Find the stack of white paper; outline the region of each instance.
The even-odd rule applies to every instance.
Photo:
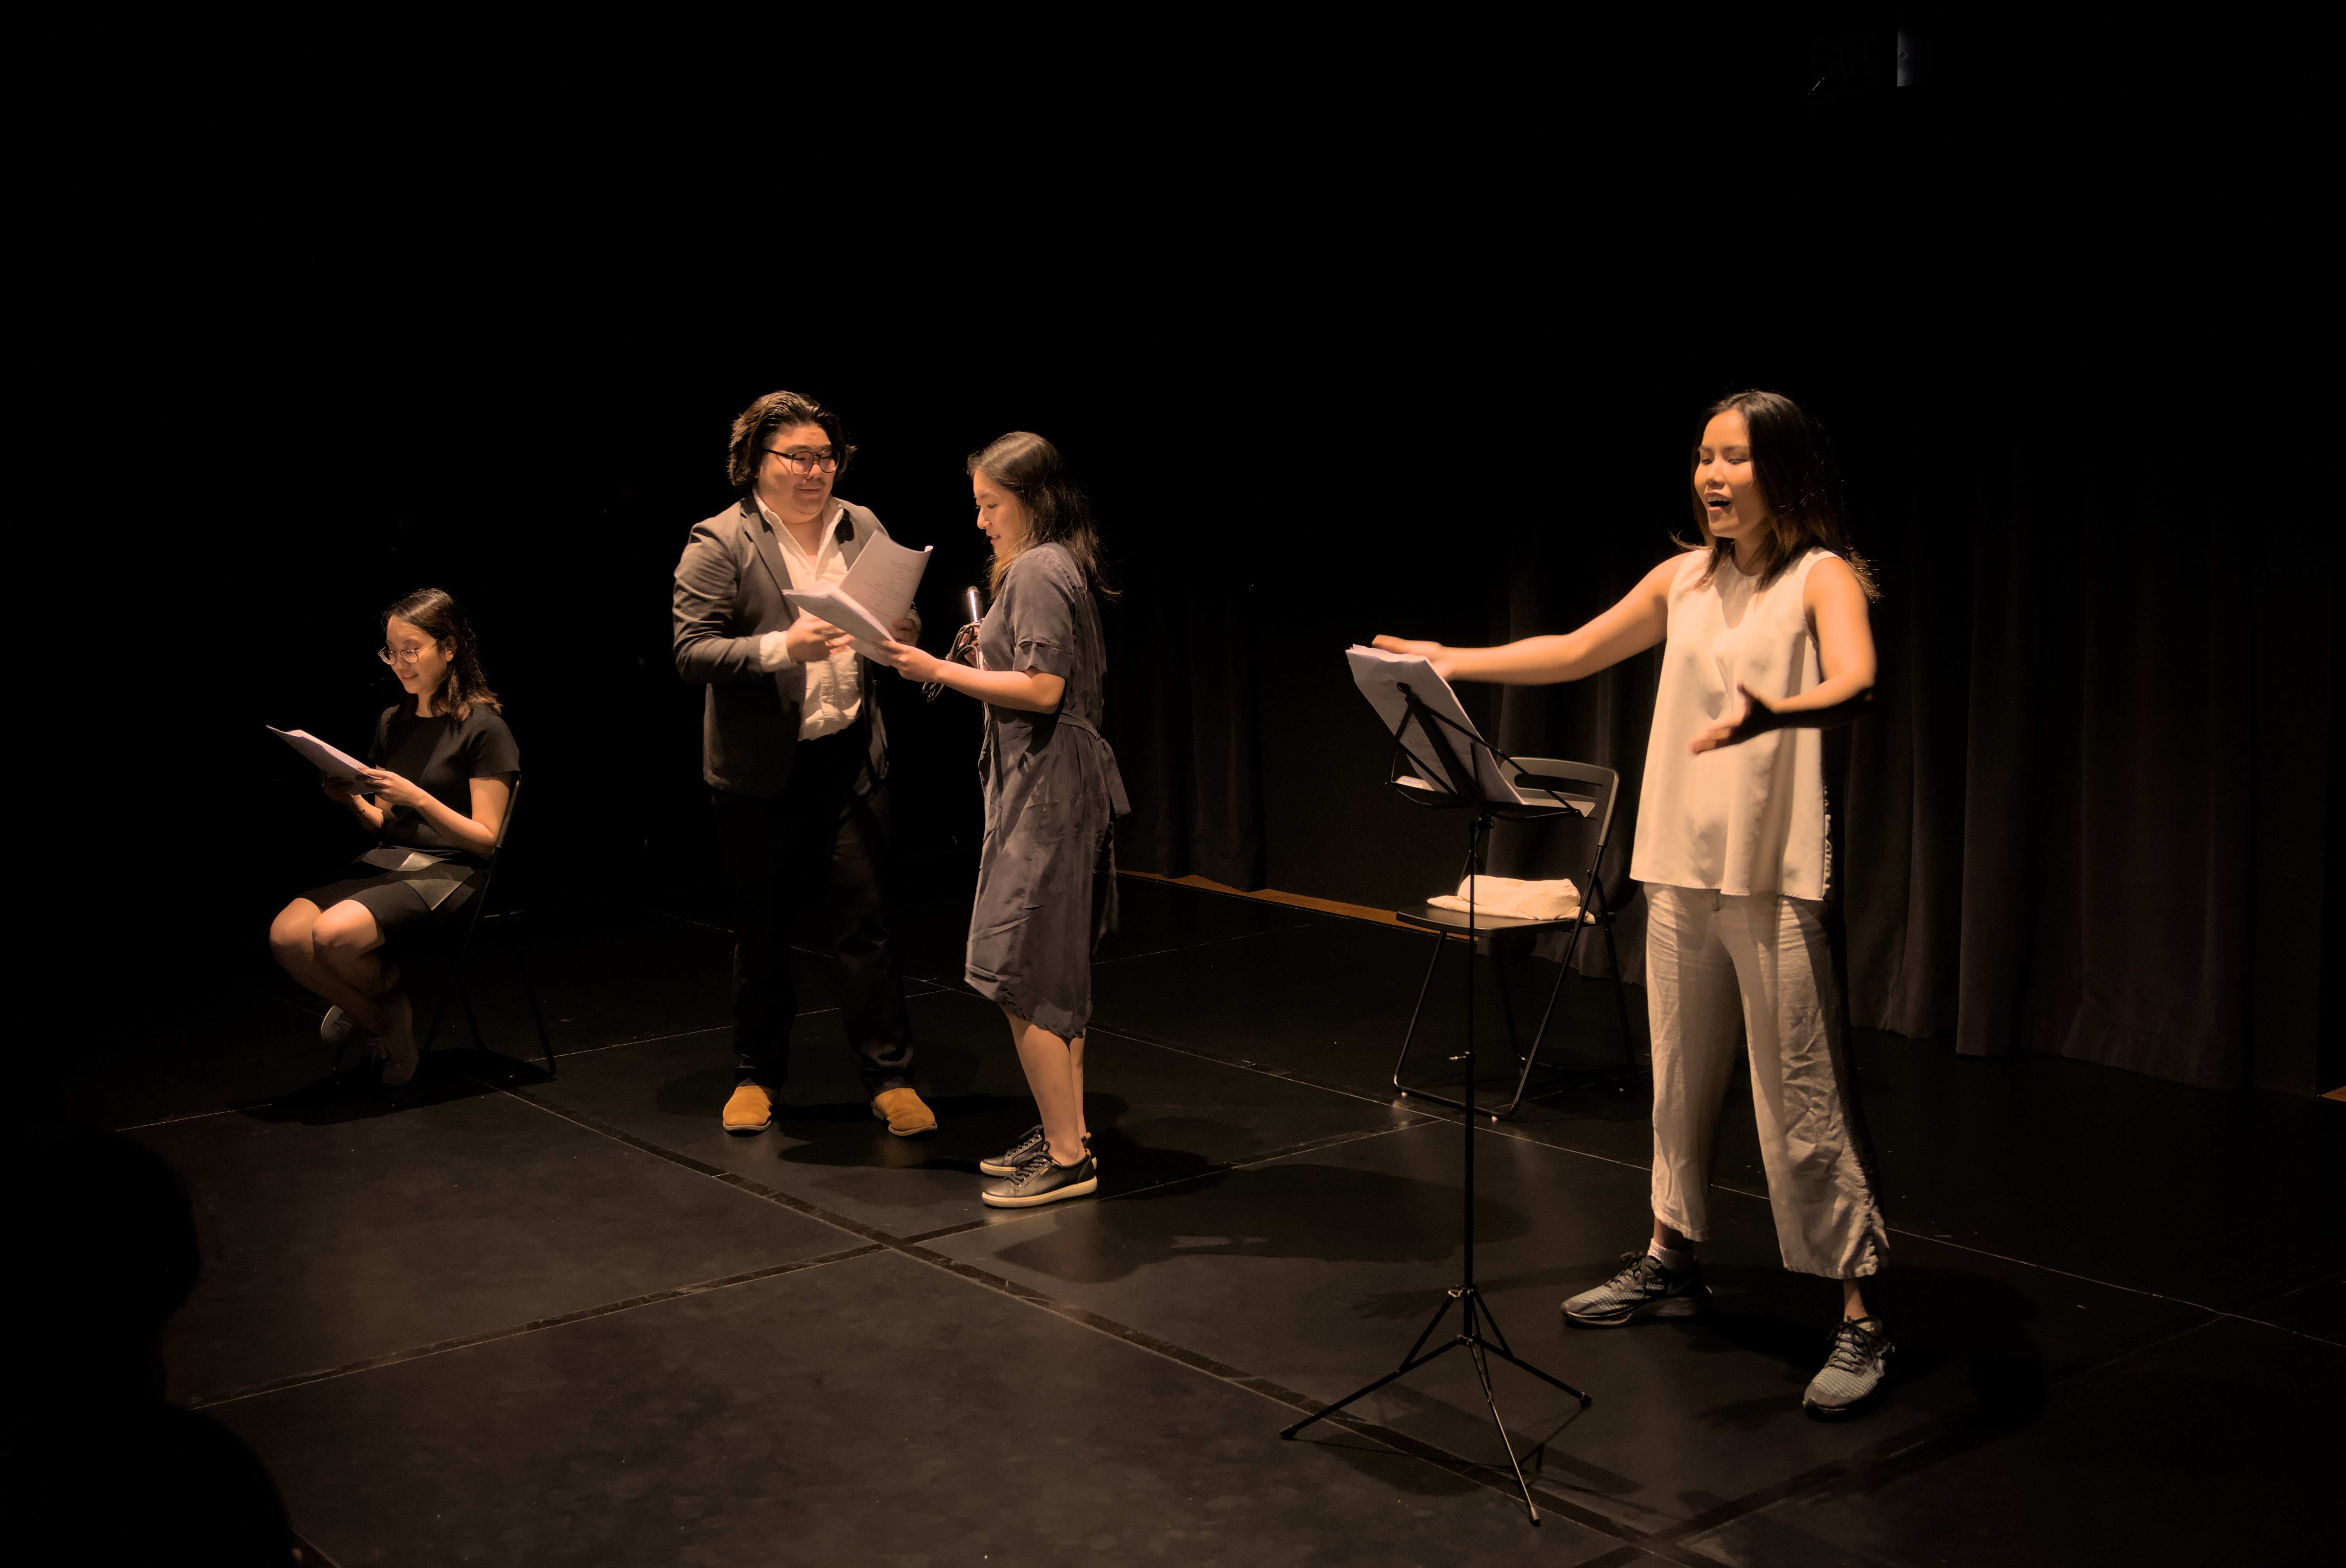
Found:
[[[1410,715],[1403,687],[1436,716],[1443,744],[1474,776],[1468,779],[1436,778],[1427,786],[1473,799],[1522,805],[1525,799],[1503,775],[1491,749],[1481,738],[1450,686],[1422,656],[1396,654],[1356,644],[1346,651],[1355,683],[1375,708],[1387,731],[1398,735],[1404,748],[1430,772],[1443,772],[1441,753]]]
[[[281,738],[323,773],[356,778],[367,765],[301,729],[287,731],[264,726]]]
[[[868,657],[878,657],[877,641],[893,640],[892,623],[909,616],[917,587],[929,560],[930,546],[915,551],[875,536],[864,545],[852,566],[840,582],[811,589],[785,591],[784,598],[794,608],[838,627],[854,637],[856,650]]]

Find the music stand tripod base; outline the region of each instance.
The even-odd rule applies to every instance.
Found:
[[[1464,1060],[1466,1103],[1460,1111],[1463,1144],[1462,1283],[1447,1289],[1433,1318],[1396,1369],[1281,1431],[1281,1439],[1292,1439],[1300,1431],[1461,1347],[1467,1350],[1530,1519],[1535,1526],[1540,1522],[1537,1508],[1495,1400],[1486,1358],[1494,1354],[1577,1400],[1584,1409],[1593,1403],[1593,1396],[1534,1366],[1515,1353],[1475,1283],[1474,1265],[1474,1143],[1475,1116],[1486,1114],[1474,1108],[1474,956],[1475,926],[1470,905],[1466,950],[1467,990]],[[1406,685],[1401,687],[1407,715],[1393,738],[1403,752],[1402,728],[1414,720],[1442,765],[1438,774],[1420,762],[1419,779],[1474,779],[1476,774],[1462,766],[1440,727],[1460,728],[1429,708]],[[1449,805],[1474,809],[1466,866],[1468,879],[1479,871],[1484,840],[1498,811],[1522,809],[1518,805],[1438,791]],[[1458,1331],[1430,1351],[1425,1348],[1455,1304],[1461,1311]],[[1478,734],[1459,731],[1471,746],[1479,746],[1506,763]]]

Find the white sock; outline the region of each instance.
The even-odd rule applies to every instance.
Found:
[[[1649,1242],[1648,1255],[1654,1257],[1667,1268],[1675,1273],[1685,1271],[1693,1266],[1696,1257],[1691,1249],[1680,1250],[1668,1247],[1658,1242]]]

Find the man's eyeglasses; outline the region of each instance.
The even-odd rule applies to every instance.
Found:
[[[422,648],[394,650],[387,647],[378,648],[377,657],[386,665],[405,665],[412,667],[417,664],[425,649]]]
[[[763,449],[767,454],[777,457],[792,472],[802,475],[811,474],[818,470],[826,473],[835,472],[839,465],[839,458],[831,452],[815,453],[801,451],[784,452],[772,449]]]

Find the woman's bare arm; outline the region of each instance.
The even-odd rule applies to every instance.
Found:
[[[377,808],[410,806],[450,840],[483,858],[493,852],[510,800],[514,774],[507,773],[470,779],[471,817],[463,816],[408,779],[383,769],[370,769],[362,780],[374,791]]]
[[[321,789],[330,799],[348,809],[369,832],[380,833],[386,814],[359,790],[363,787],[363,780],[346,776],[320,771]]]
[[[1877,677],[1877,662],[1866,598],[1853,571],[1840,558],[1826,558],[1810,568],[1804,587],[1803,608],[1818,643],[1821,680],[1807,692],[1770,703],[1738,684],[1746,706],[1735,720],[1712,727],[1692,738],[1689,748],[1697,753],[1742,741],[1770,730],[1786,728],[1832,728],[1864,717]]]
[[[1426,657],[1443,678],[1523,685],[1547,684],[1585,678],[1661,643],[1668,634],[1668,588],[1683,563],[1683,556],[1666,560],[1647,574],[1621,601],[1577,630],[1566,634],[1535,636],[1496,647],[1463,649],[1385,636],[1374,637],[1372,646],[1384,650]]]
[[[1057,710],[1066,685],[1063,677],[1031,670],[1016,672],[975,669],[956,661],[940,659],[913,645],[887,640],[877,645],[880,658],[908,678],[924,683],[935,682],[997,707],[1047,713]]]

